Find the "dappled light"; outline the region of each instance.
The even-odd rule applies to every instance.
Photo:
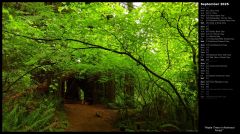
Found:
[[[198,20],[198,3],[189,2],[81,2],[2,2],[2,51],[3,63],[2,67],[3,117],[3,132],[10,132],[85,132],[116,132],[120,131],[133,132],[171,132],[198,131],[198,104],[197,100],[198,88]]]

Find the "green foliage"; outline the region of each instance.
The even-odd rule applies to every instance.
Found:
[[[16,105],[8,112],[4,113],[4,120],[3,125],[4,131],[54,131],[51,126],[56,124],[51,122],[56,106],[60,101],[57,95],[60,85],[57,80],[61,75],[70,72],[74,73],[77,79],[84,79],[98,74],[102,74],[100,79],[98,79],[98,83],[105,84],[113,80],[116,93],[115,102],[109,105],[111,107],[122,107],[132,106],[141,111],[143,117],[147,119],[155,119],[149,123],[152,124],[161,123],[152,128],[145,128],[147,131],[170,127],[176,130],[195,129],[198,127],[191,124],[187,114],[181,119],[177,117],[180,112],[186,113],[186,108],[182,107],[179,98],[173,90],[169,83],[154,76],[153,72],[159,76],[170,81],[180,95],[186,105],[187,109],[193,114],[194,120],[198,120],[197,113],[197,63],[198,43],[198,30],[196,26],[198,23],[198,4],[191,2],[175,3],[153,2],[145,2],[139,7],[128,7],[131,3],[126,4],[119,2],[110,3],[106,2],[91,2],[89,5],[84,2],[54,2],[50,4],[47,2],[11,2],[13,3],[4,2],[2,9],[2,26],[3,32],[2,37],[3,51],[3,90],[7,89],[12,84],[11,88],[4,95],[10,95],[16,92],[23,92],[34,84],[33,79],[33,74],[45,76],[52,71],[53,73],[49,90],[57,94],[51,94],[55,100],[38,102],[35,110],[26,115],[26,108],[22,105]],[[37,66],[40,66],[33,71],[27,72]],[[131,125],[129,119],[125,125]],[[128,129],[133,130],[134,122],[133,126]],[[107,99],[102,101],[107,103]]]
[[[55,80],[53,80],[51,84],[49,86],[49,91],[52,92],[57,92],[59,87],[59,83]]]
[[[13,102],[5,103],[3,107],[3,131],[6,132],[26,132],[47,131],[55,131],[59,129],[60,128],[55,128],[50,126],[54,121],[56,106],[56,104],[57,104],[55,99],[51,97],[44,97],[46,98],[42,98],[42,100],[38,100],[30,98],[28,99],[21,99],[17,101],[19,102]],[[63,121],[59,121],[58,124],[64,124],[64,119]],[[11,109],[10,105],[14,105],[15,106]],[[63,128],[67,126],[61,126]]]

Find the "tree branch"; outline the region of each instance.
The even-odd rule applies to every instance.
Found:
[[[97,48],[105,50],[119,54],[121,54],[125,55],[129,57],[133,60],[138,64],[142,66],[145,70],[149,72],[154,76],[168,83],[173,90],[175,94],[176,94],[179,99],[180,102],[184,107],[187,113],[191,115],[191,114],[188,108],[184,102],[182,98],[178,92],[176,87],[171,83],[171,81],[163,77],[162,77],[153,71],[149,68],[143,63],[134,57],[134,56],[127,52],[123,52],[107,48],[105,48],[105,47],[93,44],[79,40],[75,39],[58,39],[60,38],[52,39],[35,38],[32,37],[21,35],[13,33],[3,30],[5,32],[16,35],[17,36],[18,36],[34,40],[38,40],[55,41],[59,40],[68,41],[72,41],[82,43],[88,46],[99,47]]]
[[[82,48],[70,48],[75,50],[86,49],[98,48],[100,47],[86,47]]]
[[[16,80],[9,86],[8,87],[6,90],[3,90],[3,93],[7,92],[12,86],[26,75],[39,67],[43,66],[44,65],[39,65],[37,66],[32,69],[28,71],[24,74],[21,76]]]
[[[157,85],[157,87],[161,89],[170,97],[173,102],[174,102],[174,100],[171,94],[157,83],[157,82],[159,79],[155,81],[150,75],[149,72],[146,71],[148,75],[148,76],[155,85]]]
[[[165,70],[161,75],[162,77],[166,71],[170,68],[171,64],[169,53],[168,46],[168,41],[166,45],[168,59],[168,66]]]
[[[193,59],[192,59],[195,66],[196,64],[196,51],[193,45],[186,37],[183,32],[179,27],[179,22],[181,18],[181,14],[178,18],[177,23],[177,27],[172,26],[172,25],[164,15],[163,17],[165,20],[165,22],[166,20],[169,26],[174,28],[177,29],[178,32],[181,37],[187,42],[188,46],[190,46],[192,51]]]

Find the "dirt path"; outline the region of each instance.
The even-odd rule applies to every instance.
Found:
[[[69,127],[64,131],[77,132],[75,131],[80,132],[106,132],[119,131],[119,129],[113,128],[113,126],[112,125],[115,120],[117,116],[117,110],[115,110],[109,109],[102,105],[96,105],[76,104],[64,104],[65,112],[66,110],[68,120],[69,122]],[[100,116],[98,116],[99,112],[100,114]]]

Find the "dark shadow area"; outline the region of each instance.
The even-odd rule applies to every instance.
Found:
[[[114,102],[115,100],[115,92],[114,81],[107,81],[106,83],[102,83],[98,82],[100,76],[96,74],[96,75],[82,79],[78,79],[73,76],[67,79],[60,85],[64,86],[62,87],[64,98],[67,101],[74,102],[72,103],[81,101],[88,104],[103,104],[106,102]],[[82,93],[81,91],[82,89]]]
[[[86,82],[88,81],[84,79],[80,79],[80,80],[73,77],[69,79],[65,82],[66,84],[66,85],[64,93],[64,99],[72,102],[77,101],[82,101],[86,102],[90,104],[97,103],[92,101],[94,100],[93,98],[93,91],[94,89],[89,85],[91,84]],[[82,90],[84,95],[84,98],[81,98],[81,94],[80,90]]]

